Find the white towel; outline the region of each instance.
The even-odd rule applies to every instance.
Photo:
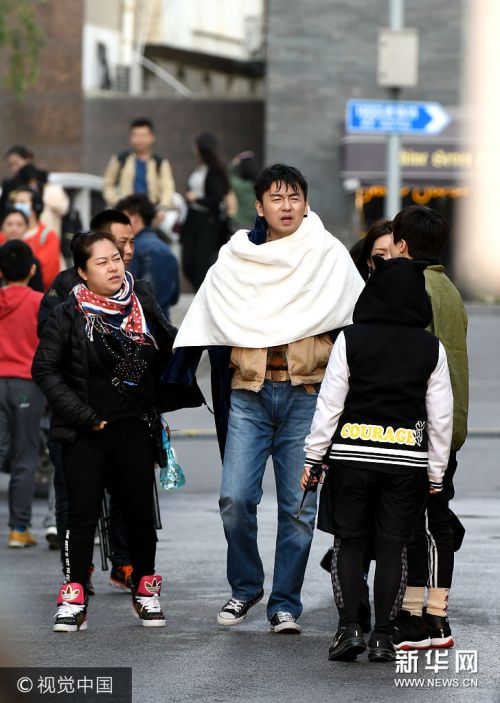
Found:
[[[174,347],[223,345],[253,348],[264,348],[288,343],[319,334],[350,324],[352,320],[352,311],[364,284],[345,246],[327,231],[316,214],[310,211],[296,232],[283,238],[259,245],[249,242],[247,230],[239,230],[219,252],[218,260],[209,270],[182,323],[175,340]]]

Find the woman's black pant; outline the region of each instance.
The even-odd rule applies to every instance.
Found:
[[[215,219],[211,213],[198,211],[190,207],[181,234],[182,254],[181,258],[183,271],[196,292],[199,289],[209,268],[215,263],[220,246],[225,243],[223,235],[223,225]]]
[[[64,572],[65,560],[65,552],[64,547],[67,525],[68,503],[67,489],[62,462],[62,443],[49,440],[48,445],[49,454],[54,467],[55,513],[57,531],[60,544],[62,566]],[[110,494],[109,505],[110,520],[109,527],[109,543],[111,551],[111,560],[113,567],[128,565],[131,563],[127,542],[125,525],[121,509],[114,497]]]
[[[145,423],[139,419],[128,419],[109,423],[102,431],[82,433],[75,442],[62,444],[63,467],[68,493],[68,519],[64,545],[65,555],[65,576],[67,581],[85,584],[92,561],[95,529],[100,515],[104,487],[109,485],[123,511],[135,585],[138,586],[141,576],[154,574],[155,568],[156,534],[154,527],[153,498],[154,465],[152,441]]]

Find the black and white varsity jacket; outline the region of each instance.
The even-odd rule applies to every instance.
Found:
[[[319,395],[310,433],[305,441],[306,464],[310,466],[335,461],[350,462],[357,467],[399,473],[413,469],[426,469],[432,487],[440,489],[449,457],[453,423],[453,399],[445,349],[437,338],[425,330],[432,314],[425,290],[422,269],[416,262],[404,259],[392,259],[378,264],[356,304],[353,316],[354,323],[339,334],[331,354]]]

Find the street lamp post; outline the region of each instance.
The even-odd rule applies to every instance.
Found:
[[[400,148],[400,135],[393,133],[388,136],[386,163],[387,177],[387,183],[385,203],[385,218],[392,219],[401,208],[401,171],[399,158]],[[404,22],[404,0],[389,0],[389,28],[394,31],[402,30]],[[388,89],[392,100],[400,100],[401,89],[399,86]]]
[[[418,82],[418,32],[414,29],[404,28],[404,0],[389,0],[389,28],[379,30],[378,49],[377,81],[379,86],[388,88],[390,98],[396,106],[400,100],[402,87],[415,87]],[[401,170],[399,157],[400,151],[400,135],[394,131],[389,130],[387,138],[386,173],[387,190],[385,204],[385,216],[391,220],[401,207]]]

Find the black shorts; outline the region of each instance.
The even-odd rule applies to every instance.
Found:
[[[429,484],[426,470],[418,469],[403,469],[402,473],[388,473],[374,469],[357,468],[348,462],[343,463],[338,461],[332,464],[328,472],[330,508],[335,535],[341,538],[362,538],[372,536],[375,528],[375,535],[392,543],[407,543],[420,516],[425,509],[429,492]]]

